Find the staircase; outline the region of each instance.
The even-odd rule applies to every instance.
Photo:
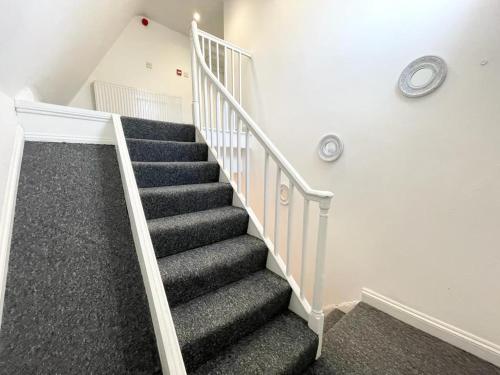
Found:
[[[232,206],[234,192],[231,184],[219,182],[219,163],[208,161],[208,145],[196,142],[195,126],[159,122],[122,117],[123,128],[150,234],[187,372],[199,374],[300,374],[314,361],[318,348],[318,336],[308,328],[307,322],[288,310],[292,289],[287,281],[265,268],[269,250],[263,241],[248,234],[249,215],[245,209]]]

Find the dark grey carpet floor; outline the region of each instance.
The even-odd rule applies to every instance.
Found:
[[[186,368],[189,373],[238,375],[251,374],[299,374],[314,361],[319,339],[302,319],[288,310],[292,290],[287,281],[266,269],[267,247],[263,241],[248,234],[249,214],[243,209],[232,206],[233,192],[231,185],[218,182],[220,172],[218,163],[208,161],[207,145],[195,142],[194,126],[122,118],[125,133],[148,224],[149,230],[165,288]]]
[[[25,146],[19,187],[7,285],[3,324],[0,333],[0,374],[149,374],[161,372],[150,315],[131,234],[127,211],[114,147],[108,146],[28,142]]]
[[[348,314],[335,323],[331,329],[325,334],[322,353],[322,357],[312,365],[305,374],[312,375],[328,374],[343,375],[405,375],[409,374],[430,375],[500,375],[500,368],[495,366],[404,323],[364,303],[360,303]]]

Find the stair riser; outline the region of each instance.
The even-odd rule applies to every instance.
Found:
[[[211,223],[207,223],[201,227],[197,225],[184,225],[180,227],[171,228],[159,230],[150,230],[151,237],[157,258],[160,258],[198,247],[203,246],[246,234],[247,232],[249,218],[248,215],[241,215],[231,218],[231,221],[224,220]]]
[[[264,245],[252,249],[252,252],[240,257],[238,261],[215,268],[204,270],[205,272],[192,275],[188,278],[181,280],[164,280],[164,284],[170,306],[173,307],[179,304],[184,303],[192,299],[210,292],[230,283],[237,281],[252,273],[265,269],[268,251],[267,247]]]
[[[207,163],[202,166],[187,166],[171,165],[139,164],[134,163],[134,170],[137,183],[140,188],[194,184],[218,182],[219,178],[219,168],[218,164],[212,163]]]
[[[162,143],[154,142],[132,141],[128,140],[127,143],[131,161],[150,162],[176,162],[203,161],[207,161],[208,150],[207,145],[199,143]]]
[[[195,142],[195,127],[191,125],[176,124],[170,123],[164,123],[156,121],[151,121],[132,118],[123,117],[121,118],[124,132],[126,138],[160,140],[165,141],[188,142]]]
[[[202,191],[188,191],[176,193],[141,192],[141,198],[147,220],[206,210],[221,207],[232,205],[233,193],[233,188],[229,185],[213,189],[209,189]]]
[[[276,296],[272,303],[267,304],[254,311],[248,311],[248,314],[239,321],[232,322],[231,325],[224,327],[208,336],[197,341],[184,344],[181,348],[183,356],[188,372],[194,371],[201,365],[227,347],[231,346],[243,337],[251,333],[282,312],[287,309],[291,295],[291,289]]]

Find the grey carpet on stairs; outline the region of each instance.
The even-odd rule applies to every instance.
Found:
[[[247,231],[249,217],[245,210],[236,207],[226,206],[226,207],[156,219],[148,221],[148,226],[155,251],[158,257],[162,257],[198,247],[221,241],[234,237],[244,235]]]
[[[268,250],[265,244],[256,238],[248,235],[244,235],[163,258],[158,260],[160,271],[167,295],[171,307],[199,296],[230,283],[238,280],[245,276],[265,268]]]
[[[218,182],[214,183],[187,185],[156,187],[139,189],[143,206],[147,219],[152,219],[177,215],[193,212],[202,211],[231,205],[233,198],[233,190],[230,184]]]
[[[305,374],[312,375],[364,375],[368,374],[401,375],[411,374],[434,375],[500,375],[499,368],[453,346],[408,325],[364,303],[360,303],[352,311],[342,318],[325,334],[321,358],[310,367]]]
[[[182,185],[204,183],[211,183],[219,181],[219,165],[215,162],[133,162],[134,171],[137,182],[139,188],[157,187],[162,186]]]
[[[149,162],[162,161],[166,162],[171,161],[189,162],[190,161],[203,161],[207,160],[208,147],[204,144],[191,142],[181,142],[161,141],[142,139],[128,139],[127,144],[131,159],[135,161]]]
[[[254,331],[274,317],[287,309],[291,294],[291,289],[287,282],[269,271],[262,270],[247,277],[176,307],[172,311],[172,316],[176,325],[178,336],[188,370],[192,370],[244,336]]]
[[[288,311],[291,289],[287,282],[265,268],[268,250],[264,242],[247,234],[249,217],[245,210],[232,206],[233,192],[231,185],[219,182],[219,167],[217,163],[207,162],[206,145],[185,143],[195,141],[194,127],[126,118],[122,119],[128,146],[160,271],[188,372],[200,374],[298,374],[314,361],[319,340],[302,319]]]
[[[301,374],[305,369],[315,358],[318,344],[318,336],[308,329],[306,322],[293,313],[288,311],[280,315],[253,333],[240,340],[236,345],[225,350],[215,358],[202,365],[195,374],[269,374],[271,368],[275,373],[291,375]]]
[[[145,139],[162,141],[185,142],[195,142],[195,127],[192,125],[169,123],[126,117],[121,117],[124,132],[126,139]]]
[[[161,374],[161,369],[150,314],[132,237],[114,146],[27,142],[25,145],[18,191],[2,324],[0,332],[0,374],[11,375],[45,374]]]

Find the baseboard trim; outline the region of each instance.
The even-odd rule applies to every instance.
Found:
[[[95,144],[115,145],[115,140],[111,138],[100,137],[86,136],[55,134],[35,132],[25,132],[25,140],[33,142],[59,142],[72,143]]]
[[[325,316],[334,310],[339,310],[345,313],[346,314],[350,312],[359,302],[360,301],[354,300],[356,301],[341,302],[343,303],[335,304],[331,304],[324,307]]]
[[[25,140],[35,142],[57,142],[74,143],[97,144],[107,144],[114,145],[116,141],[113,130],[112,119],[112,114],[84,109],[43,103],[20,101],[16,101],[15,106],[19,121],[25,132]]]
[[[11,242],[15,211],[18,184],[21,167],[24,144],[24,133],[22,127],[17,126],[13,149],[7,179],[7,184],[2,209],[0,216],[0,328],[2,322],[4,302],[8,269]]]
[[[86,120],[95,121],[108,121],[112,119],[112,114],[104,112],[65,106],[56,105],[47,103],[16,100],[15,103],[16,112],[20,113],[42,115],[55,117]]]
[[[414,309],[375,292],[369,289],[362,289],[362,301],[412,326],[455,346],[497,366],[500,366],[500,346],[435,318]]]

